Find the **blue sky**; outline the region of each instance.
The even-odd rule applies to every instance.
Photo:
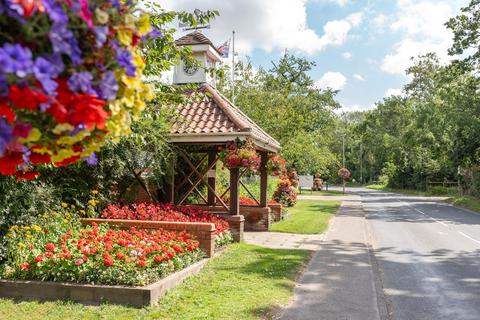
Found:
[[[179,10],[208,9],[219,9],[220,15],[205,33],[215,43],[221,43],[230,37],[231,30],[236,30],[236,44],[241,58],[250,57],[255,66],[271,67],[270,60],[277,60],[285,49],[316,62],[317,66],[311,71],[311,76],[319,87],[330,87],[341,90],[337,98],[344,106],[344,110],[365,110],[373,107],[375,103],[387,95],[401,93],[401,88],[408,80],[403,71],[409,66],[411,57],[435,51],[444,62],[448,61],[447,49],[451,44],[451,34],[443,25],[449,18],[459,13],[460,8],[467,4],[469,0],[221,0],[167,0],[162,3],[166,8]]]

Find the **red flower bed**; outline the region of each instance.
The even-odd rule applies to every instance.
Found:
[[[101,215],[102,218],[111,219],[141,220],[158,221],[198,222],[214,223],[216,228],[215,234],[217,235],[222,234],[229,229],[228,222],[214,214],[195,208],[178,208],[171,204],[154,204],[140,203],[122,206],[117,204],[115,205],[109,205]]]
[[[15,245],[15,259],[11,259],[7,264],[10,271],[2,276],[9,278],[34,280],[67,281],[84,283],[135,285],[145,285],[153,282],[171,272],[181,269],[203,257],[203,253],[198,249],[199,243],[186,232],[178,233],[161,230],[154,232],[132,228],[128,231],[111,229],[107,225],[103,224],[74,229],[55,234],[55,230],[40,236],[36,239],[26,237],[12,240],[12,249]],[[24,245],[18,247],[17,240],[22,240]]]
[[[258,206],[258,204],[254,199],[247,197],[240,197],[240,205],[249,206]],[[274,200],[271,200],[267,203],[270,205],[271,205],[280,204]]]

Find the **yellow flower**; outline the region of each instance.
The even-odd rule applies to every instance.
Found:
[[[8,237],[13,239],[14,237],[15,239],[16,235],[15,233],[8,233],[7,235]]]
[[[132,42],[132,31],[127,29],[123,29],[123,28],[118,30],[117,35],[119,41],[126,46],[130,46]]]
[[[38,141],[40,138],[42,134],[41,134],[40,130],[36,128],[32,128],[29,135],[25,138],[21,138],[18,140],[22,143]]]
[[[46,213],[41,216],[41,217],[45,219],[46,219],[50,216]]]
[[[63,208],[67,208],[68,206],[68,204],[64,202],[62,202],[61,205]]]
[[[25,230],[30,230],[31,229],[30,226],[23,226],[22,228]]]
[[[53,133],[58,135],[65,131],[70,131],[74,130],[74,127],[71,125],[67,123],[63,123],[56,125],[56,126],[52,131]]]
[[[19,248],[20,247],[23,248],[27,246],[23,243],[22,242],[18,242],[17,244]]]
[[[83,215],[86,213],[85,210],[81,209],[81,210],[78,211]]]
[[[76,155],[79,155],[71,149],[60,149],[58,152],[51,157],[53,163],[54,162],[60,162],[68,158],[70,158]]]
[[[138,32],[140,36],[146,35],[148,33],[152,31],[151,25],[150,22],[150,17],[148,14],[144,14],[138,19],[137,24]]]
[[[63,221],[64,224],[68,224],[69,220],[65,219]]]
[[[32,230],[37,231],[35,232],[39,232],[43,230],[42,229],[40,226],[36,225],[32,225]]]
[[[91,190],[91,192],[94,196],[95,195],[99,193],[98,190]]]
[[[97,20],[100,24],[104,24],[108,23],[109,19],[108,13],[104,11],[99,8],[96,8],[95,12],[95,16]]]
[[[90,199],[88,202],[88,205],[91,206],[97,206],[95,205],[99,202],[98,201],[94,199]]]
[[[32,238],[32,235],[29,233],[28,233],[24,236],[27,236],[25,237],[29,239]]]

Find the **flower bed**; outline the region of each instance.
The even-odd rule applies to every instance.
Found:
[[[133,228],[129,230],[120,230],[112,229],[106,224],[72,228],[59,232],[58,227],[44,228],[37,226],[28,227],[35,233],[19,233],[14,227],[11,234],[9,244],[10,257],[3,269],[2,278],[7,279],[39,280],[44,281],[57,281],[97,284],[142,286],[155,282],[170,273],[182,269],[204,257],[203,252],[198,249],[198,242],[186,233],[177,233],[160,230],[153,232]]]
[[[145,220],[150,221],[194,222],[200,222],[213,223],[216,229],[215,234],[216,237],[215,242],[216,246],[222,246],[232,241],[232,237],[229,229],[229,225],[227,221],[221,218],[216,215],[206,211],[191,207],[186,207],[178,208],[171,204],[156,204],[140,203],[122,206],[117,204],[117,205],[109,205],[101,215],[102,218],[109,219]]]

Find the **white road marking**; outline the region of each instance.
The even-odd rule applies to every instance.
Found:
[[[464,233],[460,231],[458,231],[459,234],[479,244],[480,244],[480,241],[475,239]]]
[[[435,218],[434,218],[420,210],[410,205],[409,203],[396,199],[398,201],[401,203],[402,203],[414,210],[442,225],[447,228],[454,228],[443,222]],[[455,230],[457,233],[470,240],[479,244],[480,244],[480,240],[478,240],[466,234],[461,231]]]

